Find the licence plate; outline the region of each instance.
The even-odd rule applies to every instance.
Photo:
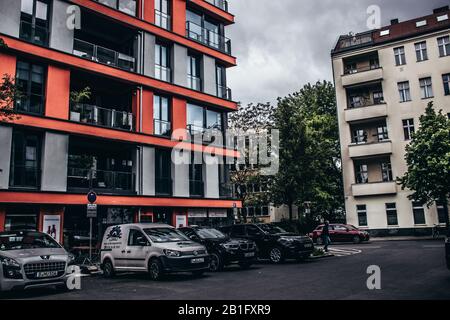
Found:
[[[191,263],[193,264],[204,263],[205,259],[203,258],[194,258],[196,259],[191,259]]]
[[[255,253],[253,252],[247,252],[249,253],[245,253],[244,256],[247,257],[254,257]]]
[[[312,244],[305,244],[304,247],[307,248],[311,248],[312,246]]]
[[[36,275],[37,278],[45,278],[54,277],[58,276],[58,271],[47,271],[43,272],[37,272]]]

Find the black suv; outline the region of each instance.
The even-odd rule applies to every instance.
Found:
[[[445,242],[446,260],[447,267],[450,271],[450,228],[447,232],[447,234]]]
[[[273,224],[240,224],[221,228],[221,230],[232,237],[252,240],[256,243],[258,252],[258,257],[264,259],[269,259],[273,263],[280,263],[289,258],[300,260],[308,258],[314,249],[313,241],[307,236],[303,236],[288,232]]]
[[[214,272],[222,270],[226,265],[237,264],[245,269],[250,267],[256,261],[256,246],[253,241],[242,239],[232,239],[225,235],[220,231],[216,229],[208,227],[199,227],[194,226],[190,227],[185,227],[177,229],[194,241],[200,243],[206,247],[211,258],[210,263],[210,270]]]

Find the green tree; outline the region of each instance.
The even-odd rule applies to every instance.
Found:
[[[430,206],[436,202],[440,203],[444,206],[447,228],[449,227],[448,200],[450,193],[450,121],[447,116],[442,113],[442,110],[436,112],[431,101],[425,110],[425,114],[420,117],[420,129],[413,135],[411,143],[406,148],[406,153],[405,158],[407,165],[407,171],[405,175],[397,180],[403,189],[410,189],[413,193],[408,197],[412,200],[426,204]]]
[[[18,85],[16,85],[14,77],[8,74],[3,74],[0,85],[0,121],[11,121],[19,118],[18,114],[14,108],[14,103],[22,96],[21,91]],[[0,49],[7,49],[8,47],[2,38],[0,38]]]

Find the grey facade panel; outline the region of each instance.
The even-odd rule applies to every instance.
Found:
[[[173,82],[174,84],[186,87],[187,85],[187,48],[174,43],[172,53]]]
[[[214,156],[208,154],[204,154],[205,162],[203,166],[204,190],[205,198],[215,199],[219,198],[219,177],[218,162],[218,158]]]
[[[67,9],[71,4],[64,2],[60,0],[54,0],[52,5],[51,22],[50,47],[55,49],[69,53],[73,53],[74,31],[68,28],[67,23],[69,16]]]
[[[189,182],[189,160],[190,156],[189,151],[184,150],[181,154],[179,150],[172,150],[172,168],[173,192],[174,197],[190,197]]]
[[[211,95],[215,95],[217,94],[216,85],[216,63],[215,59],[210,57],[206,55],[203,55],[202,64],[202,70],[203,88],[204,92]]]
[[[67,192],[67,176],[68,158],[69,136],[65,135],[46,132],[43,144],[42,163],[42,168],[41,191]]]
[[[21,1],[15,0],[0,0],[0,32],[13,37],[19,37],[20,24],[21,6]]]
[[[150,147],[143,147],[142,173],[143,185],[143,190],[142,192],[144,196],[155,196],[155,149]]]
[[[151,77],[155,77],[155,51],[156,39],[154,35],[145,32],[144,37],[143,60],[143,75]]]
[[[8,189],[9,185],[10,166],[11,162],[12,131],[12,127],[0,126],[0,143],[1,147],[0,158],[0,189]]]

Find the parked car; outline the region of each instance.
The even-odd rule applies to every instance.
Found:
[[[447,234],[445,242],[446,260],[447,267],[450,271],[450,230],[446,232],[448,233]]]
[[[367,231],[360,230],[354,226],[350,225],[342,224],[330,224],[329,229],[329,235],[332,242],[352,242],[358,244],[364,241],[370,241],[370,236]],[[318,244],[322,244],[322,238],[321,236],[324,225],[319,225],[310,235],[314,242]]]
[[[237,264],[243,268],[248,268],[255,262],[256,256],[256,246],[253,241],[244,239],[234,239],[227,236],[220,231],[216,229],[208,227],[186,227],[178,229],[192,240],[201,244],[206,247],[211,257],[210,264],[210,271],[214,272],[223,270],[224,267],[233,264]]]
[[[294,258],[292,259],[302,260],[308,258],[314,250],[314,246],[312,240],[307,236],[303,236],[294,233],[290,233],[275,225],[271,224],[241,224],[220,228],[223,232],[233,238],[238,238],[251,240],[255,242],[257,247],[258,257],[262,259],[269,259],[273,263],[280,263],[287,259]]]
[[[200,275],[209,269],[209,262],[210,258],[206,248],[204,246],[192,241],[179,231],[169,225],[163,224],[131,224],[112,226],[107,229],[102,242],[101,251],[101,267],[106,277],[112,277],[118,272],[148,272],[152,280],[159,280],[164,274],[178,272],[191,272],[196,275]]]
[[[0,291],[20,290],[24,289],[55,286],[59,289],[67,289],[66,283],[67,279],[67,266],[74,258],[51,237],[47,234],[33,231],[11,231],[11,232],[0,232]]]

